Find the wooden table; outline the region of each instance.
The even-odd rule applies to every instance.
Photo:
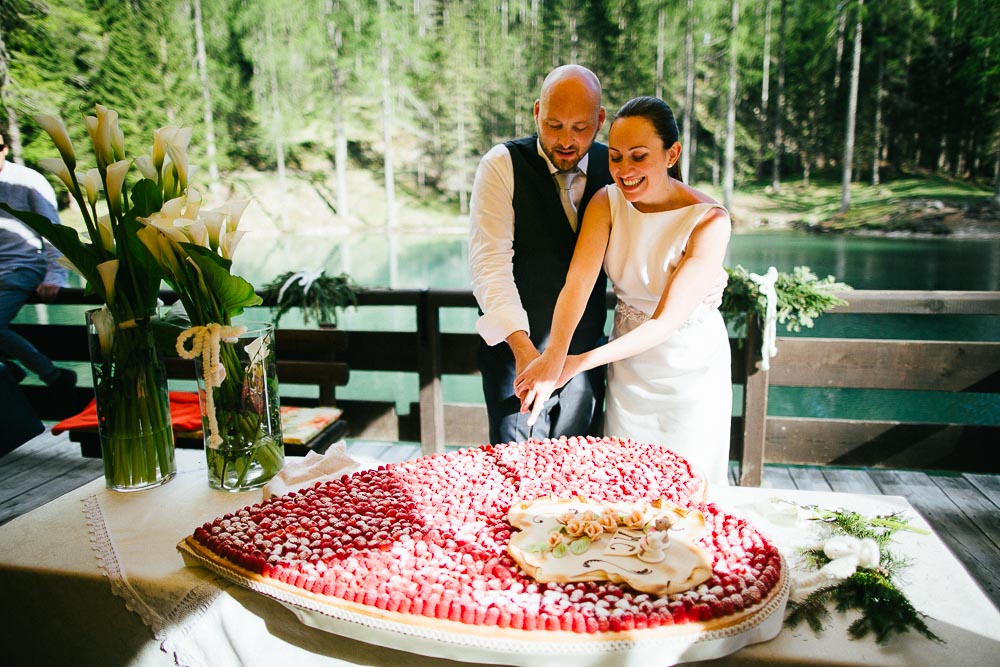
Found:
[[[259,500],[260,491],[231,494],[209,489],[201,452],[178,450],[179,476],[162,487],[129,495],[106,491],[102,478],[0,527],[0,586],[4,621],[0,626],[0,642],[8,664],[141,665],[224,665],[287,664],[436,666],[461,664],[388,649],[306,627],[286,608],[267,598],[215,578],[200,568],[186,568],[174,546],[201,523]],[[771,664],[958,665],[994,665],[1000,653],[1000,615],[935,534],[899,533],[897,549],[913,558],[904,589],[916,607],[931,617],[927,624],[948,643],[940,645],[915,635],[899,638],[882,648],[870,640],[847,641],[845,629],[851,619],[836,615],[824,634],[817,638],[808,628],[786,629],[771,642],[751,646],[717,663],[729,665]],[[790,557],[781,526],[770,524],[763,514],[772,496],[829,508],[846,507],[869,513],[912,509],[902,498],[750,488],[720,489],[714,499],[729,512],[745,515],[777,542]],[[917,526],[927,524],[914,513]]]

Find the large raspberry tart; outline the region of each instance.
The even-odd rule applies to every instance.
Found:
[[[394,648],[430,655],[483,662],[530,665],[550,664],[554,656],[573,657],[574,664],[647,664],[713,658],[778,633],[789,586],[779,550],[745,521],[704,502],[705,483],[689,463],[662,445],[615,439],[567,438],[481,446],[363,471],[250,506],[201,526],[178,546],[187,559],[288,605],[305,623]]]

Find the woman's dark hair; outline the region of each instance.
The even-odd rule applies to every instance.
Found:
[[[617,112],[612,120],[612,124],[620,118],[633,117],[642,117],[650,122],[661,139],[665,148],[669,148],[679,140],[679,131],[674,115],[670,107],[660,98],[649,96],[641,96],[632,99],[625,103]],[[676,163],[669,168],[668,173],[671,177],[677,180],[682,180],[679,165]]]

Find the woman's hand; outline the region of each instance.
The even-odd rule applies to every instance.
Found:
[[[564,384],[559,382],[566,357],[547,349],[543,354],[530,363],[515,379],[514,388],[515,393],[521,400],[521,413],[531,411],[527,422],[530,427],[534,424],[543,406],[554,391]]]

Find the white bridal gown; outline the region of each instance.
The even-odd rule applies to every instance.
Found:
[[[727,485],[732,398],[730,351],[726,326],[718,310],[701,304],[683,326],[666,341],[648,351],[608,365],[605,434],[666,445],[691,462],[712,484]],[[671,275],[678,266],[693,228],[715,204],[698,204],[671,211],[643,213],[633,207],[614,184],[607,187],[611,209],[611,230],[604,265],[618,299],[611,339],[633,330],[653,313]]]

